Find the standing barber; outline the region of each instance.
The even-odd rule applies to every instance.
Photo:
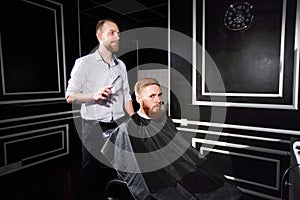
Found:
[[[119,44],[120,34],[119,29],[116,23],[109,19],[99,20],[96,26],[96,36],[99,42],[99,47],[95,52],[77,59],[71,73],[66,93],[66,98],[68,103],[81,103],[82,131],[82,162],[80,184],[80,190],[79,195],[81,199],[93,200],[98,198],[99,191],[104,190],[105,187],[99,188],[99,181],[103,183],[104,176],[110,173],[106,170],[111,170],[94,157],[89,150],[93,150],[94,143],[98,141],[92,141],[95,135],[103,140],[102,134],[106,131],[116,128],[118,123],[125,116],[124,107],[130,117],[134,112],[128,81],[126,66],[121,60],[116,58],[115,54],[119,48]],[[112,82],[119,76],[118,80],[112,85]],[[98,142],[103,144],[103,141]]]

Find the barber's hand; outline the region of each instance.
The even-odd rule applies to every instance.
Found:
[[[114,86],[112,85],[108,85],[110,86],[105,86],[101,88],[98,92],[94,93],[93,98],[95,101],[100,100],[107,100],[110,96],[112,94],[112,90],[110,89]]]

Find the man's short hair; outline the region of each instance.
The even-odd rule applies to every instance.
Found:
[[[97,35],[98,31],[102,32],[102,28],[105,22],[112,22],[116,24],[117,23],[113,20],[108,18],[107,19],[103,19],[98,21],[96,25],[96,33]]]
[[[160,85],[156,79],[152,78],[144,78],[140,80],[135,84],[134,89],[136,95],[140,95],[143,88],[144,88],[151,85],[156,85],[160,86]]]

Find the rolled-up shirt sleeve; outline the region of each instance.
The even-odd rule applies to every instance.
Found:
[[[65,98],[68,98],[69,95],[73,93],[82,93],[85,87],[86,81],[86,75],[85,70],[83,66],[83,62],[81,59],[77,59],[71,72],[71,76],[68,82],[67,90],[66,91]]]

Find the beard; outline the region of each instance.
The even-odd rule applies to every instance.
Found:
[[[114,53],[118,52],[119,48],[119,42],[117,41],[113,42],[115,41],[108,41],[104,43],[104,45],[110,52]]]
[[[142,106],[144,111],[146,115],[153,119],[157,119],[161,118],[162,114],[161,106],[160,104],[152,107],[151,108],[145,104],[143,102]]]

